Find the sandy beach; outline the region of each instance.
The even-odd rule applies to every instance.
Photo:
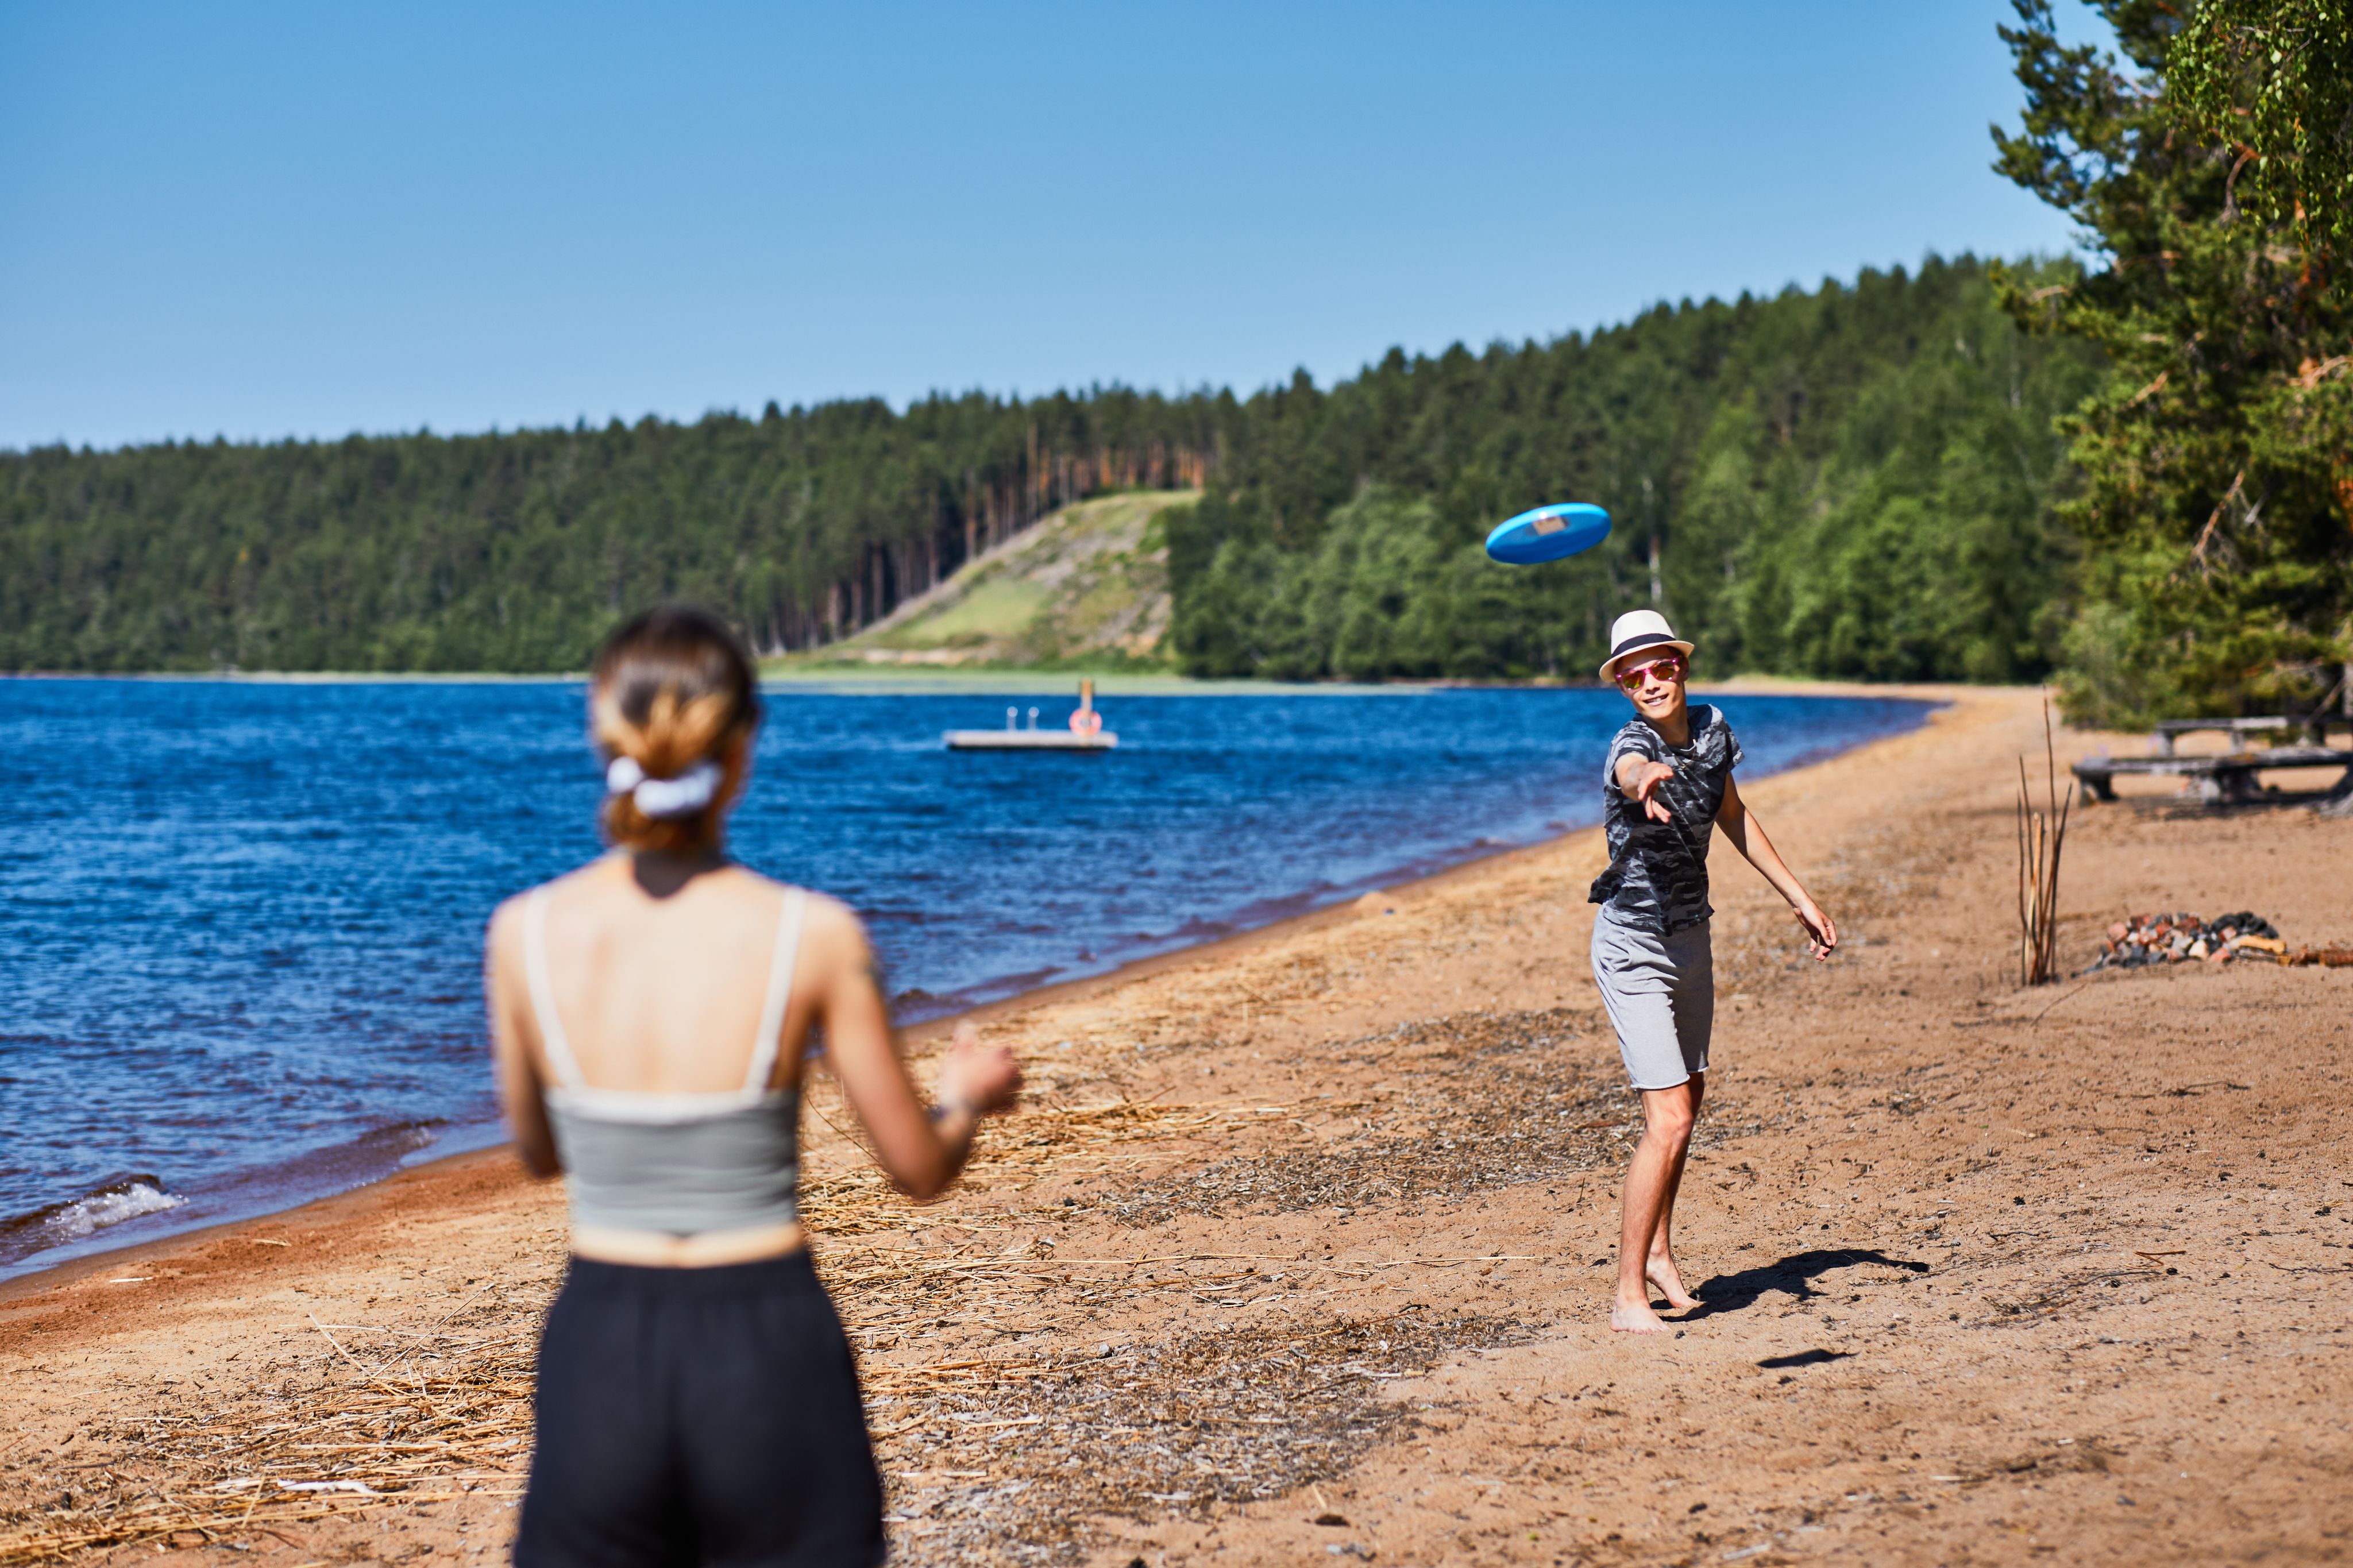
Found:
[[[1709,1102],[1683,1199],[1679,1252],[1704,1305],[1647,1341],[1606,1331],[1619,1177],[1639,1119],[1587,968],[1597,831],[1489,859],[1357,905],[988,1010],[984,1030],[1018,1049],[1035,1091],[1023,1113],[989,1129],[966,1184],[922,1209],[883,1190],[828,1084],[811,1092],[808,1207],[819,1261],[861,1356],[899,1562],[1139,1563],[2332,1562],[2353,1556],[2352,1194],[2342,1088],[2353,1050],[2353,970],[2197,963],[2020,988],[2014,917],[2016,758],[2042,751],[2036,693],[1954,689],[1927,727],[1743,789],[1848,940],[1832,964],[1813,966],[1778,900],[1727,850],[1715,858],[1719,1009]],[[310,1208],[84,1262],[0,1289],[0,1559],[323,1564],[503,1560],[528,1458],[531,1345],[563,1262],[562,1200],[497,1151],[439,1163]],[[2256,910],[2296,945],[2353,944],[2353,825],[2282,805],[2212,812],[2152,788],[2076,814],[2063,874],[2062,962],[2081,969],[2110,921],[2144,910]],[[2138,740],[2062,732],[2061,761]]]

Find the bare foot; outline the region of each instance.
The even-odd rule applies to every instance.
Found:
[[[1621,1300],[1615,1303],[1610,1317],[1610,1327],[1614,1331],[1641,1334],[1667,1332],[1670,1328],[1642,1301],[1629,1302]]]
[[[1647,1261],[1645,1280],[1664,1295],[1671,1308],[1679,1310],[1687,1310],[1698,1307],[1701,1303],[1684,1289],[1672,1258],[1653,1258]]]

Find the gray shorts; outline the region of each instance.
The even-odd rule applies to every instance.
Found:
[[[1707,1069],[1714,1000],[1710,926],[1704,921],[1663,936],[1615,922],[1605,909],[1596,916],[1591,946],[1592,969],[1633,1087],[1644,1090],[1672,1088]]]

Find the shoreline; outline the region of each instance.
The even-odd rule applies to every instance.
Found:
[[[243,1230],[267,1225],[328,1224],[360,1212],[373,1195],[386,1203],[413,1178],[491,1165],[511,1159],[512,1142],[504,1141],[419,1160],[378,1179],[280,1208],[216,1220],[164,1236],[134,1240],[119,1247],[102,1248],[0,1279],[0,1310],[19,1299],[88,1279],[111,1268],[140,1267],[184,1249],[201,1247]]]
[[[1100,695],[1220,695],[1360,696],[1451,690],[1609,690],[1606,682],[1561,677],[1511,679],[1429,678],[1377,681],[1292,681],[1189,677],[1172,671],[1076,668],[1057,671],[1009,666],[975,668],[779,668],[776,660],[756,660],[763,689],[875,689],[877,695],[936,689],[963,693],[1004,681],[1006,691],[1060,691],[1081,679],[1095,680]],[[121,682],[246,685],[557,685],[584,683],[590,675],[586,668],[570,672],[169,671],[0,670],[0,682]],[[1691,684],[1694,699],[1710,693],[1901,699],[1933,691],[1936,701],[1949,701],[1954,694],[2040,689],[1947,683],[1873,682],[1827,678],[1739,673]]]
[[[921,1568],[995,1560],[1220,1568],[1350,1554],[1384,1563],[1787,1560],[1852,1566],[2023,1559],[2040,1542],[2089,1561],[2323,1561],[2352,1523],[2337,1426],[2353,1390],[2353,1309],[2314,1283],[2353,1255],[2340,1170],[2353,1143],[2353,1106],[2309,1092],[2309,1075],[2344,1070],[2353,971],[2192,963],[2029,991],[2015,975],[2015,765],[2042,743],[2034,691],[1955,691],[1927,722],[1743,791],[1848,941],[1833,963],[1806,962],[1780,900],[1728,853],[1715,881],[1715,1063],[1676,1228],[1679,1259],[1702,1304],[1647,1340],[1607,1330],[1619,1182],[1639,1117],[1584,958],[1593,828],[1452,868],[1360,910],[1324,910],[989,1016],[984,1035],[1016,1050],[1032,1090],[936,1204],[892,1197],[847,1131],[838,1085],[811,1079],[802,1186],[818,1265],[857,1354],[897,1561]],[[0,1559],[192,1568],[493,1558],[511,1538],[531,1449],[533,1347],[565,1258],[563,1196],[497,1151],[416,1167],[384,1184],[0,1299],[0,1366],[17,1417],[0,1464]],[[2254,908],[2297,942],[2353,939],[2353,826],[2294,810],[2216,812],[2154,797],[2081,811],[2069,836],[2059,941],[2068,959],[2094,951],[2115,910]],[[2063,731],[2062,764],[2114,738]]]
[[[1355,920],[1369,900],[1398,903],[1427,896],[1474,875],[1543,853],[1600,830],[1597,821],[1521,844],[1471,850],[1441,866],[1355,895],[1339,891],[1328,903],[1124,962],[1106,970],[1025,989],[899,1027],[900,1039],[913,1051],[944,1040],[965,1020],[983,1025],[1043,1007],[1084,1001],[1183,965],[1226,962],[1272,943]],[[434,1154],[431,1144],[379,1176],[277,1207],[265,1207],[104,1246],[94,1233],[55,1249],[73,1254],[54,1263],[24,1267],[24,1258],[0,1271],[0,1302],[44,1281],[79,1278],[111,1264],[264,1220],[293,1216],[396,1182],[410,1172],[498,1153],[510,1146],[500,1122],[451,1123],[449,1137],[487,1136],[491,1140]],[[1752,775],[1760,780],[1799,773],[1862,749],[1915,732],[1951,705],[1950,689],[1914,686],[1888,687],[1786,681],[1776,678],[1767,682],[1737,679],[1693,688],[1695,701],[1717,695],[1809,696],[1920,701],[1926,704],[1912,722],[1850,743],[1799,756],[1786,767]]]

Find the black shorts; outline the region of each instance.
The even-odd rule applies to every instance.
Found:
[[[513,1554],[518,1568],[673,1568],[714,1563],[870,1568],[883,1559],[881,1490],[849,1342],[806,1252],[781,1258],[712,1268],[642,1268],[575,1258],[544,1324],[535,1386],[536,1446]]]

